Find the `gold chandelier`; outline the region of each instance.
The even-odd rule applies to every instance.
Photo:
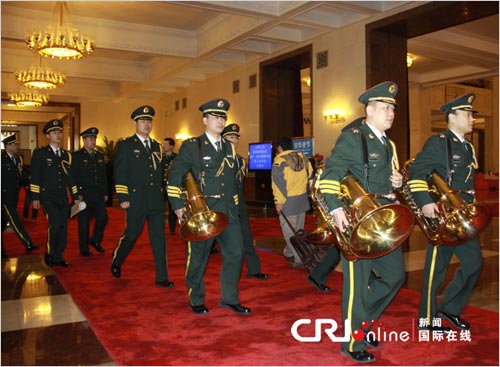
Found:
[[[88,36],[84,35],[77,29],[73,27],[68,6],[65,2],[58,1],[54,10],[51,21],[47,27],[43,32],[36,31],[26,36],[26,41],[27,45],[32,51],[36,51],[42,56],[54,58],[78,59],[84,56],[89,56],[95,48],[95,42],[91,40]]]
[[[46,94],[38,92],[36,89],[28,88],[22,88],[20,92],[11,95],[9,99],[17,105],[15,106],[24,107],[38,107],[48,102],[48,97]]]
[[[60,73],[52,71],[50,68],[42,67],[42,57],[38,55],[39,59],[39,66],[32,65],[28,70],[24,70],[16,71],[14,75],[17,81],[29,88],[53,89],[60,85],[65,84],[66,76]]]

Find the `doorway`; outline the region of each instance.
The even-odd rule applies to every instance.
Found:
[[[261,81],[260,102],[260,140],[274,142],[281,136],[297,137],[312,136],[312,89],[311,84],[312,44],[261,63],[260,68]],[[255,175],[255,195],[257,200],[272,202],[271,170],[257,171]]]

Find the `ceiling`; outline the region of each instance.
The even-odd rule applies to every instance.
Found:
[[[116,102],[153,99],[252,61],[258,61],[278,52],[293,48],[325,33],[380,14],[408,3],[400,1],[179,1],[80,2],[72,1],[68,3],[73,25],[96,40],[97,49],[90,57],[74,61],[44,59],[42,64],[67,75],[66,84],[50,93],[50,101],[81,102],[87,100],[107,100]],[[425,84],[439,83],[498,75],[498,15],[408,40],[408,51],[417,56],[413,66],[409,70],[409,79]],[[39,62],[36,57],[24,43],[25,32],[45,28],[51,19],[56,2],[1,1],[2,39],[2,98],[19,91],[20,87],[14,78],[14,72]]]

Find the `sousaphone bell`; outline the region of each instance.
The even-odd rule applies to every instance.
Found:
[[[209,197],[214,198],[220,198],[220,195],[202,195],[194,178],[191,172],[188,172],[185,179],[185,191],[186,201],[185,206],[186,210],[180,220],[180,237],[187,241],[197,242],[206,240],[215,237],[224,231],[228,224],[228,219],[227,215],[221,212],[211,211],[206,203],[205,198]]]

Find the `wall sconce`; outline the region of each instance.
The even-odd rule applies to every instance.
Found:
[[[344,112],[339,110],[328,110],[323,112],[323,115],[326,123],[336,124],[345,122],[345,119]]]
[[[407,67],[410,68],[412,66],[413,62],[416,58],[416,56],[412,54],[408,53],[407,54]]]
[[[187,134],[183,133],[177,133],[179,134],[175,134],[175,140],[179,140],[183,141],[189,138],[189,136]]]

